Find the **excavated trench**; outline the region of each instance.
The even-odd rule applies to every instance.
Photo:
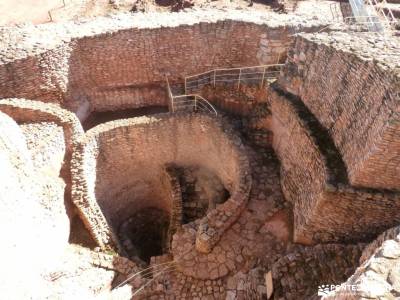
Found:
[[[135,212],[133,215],[123,222],[119,228],[119,237],[122,245],[130,258],[140,262],[150,263],[151,257],[161,255],[167,252],[169,247],[168,233],[170,225],[170,217],[167,212],[157,208],[152,207],[148,207]]]
[[[120,253],[143,266],[149,264],[152,257],[170,253],[174,233],[178,231],[183,224],[192,223],[201,219],[236,195],[237,201],[241,201],[241,194],[237,192],[241,178],[241,153],[236,147],[240,141],[233,144],[233,129],[219,119],[207,115],[188,113],[180,114],[154,114],[151,118],[145,117],[122,119],[105,123],[88,130],[81,146],[83,155],[79,164],[83,166],[82,179],[86,188],[83,197],[85,202],[98,205],[99,209],[93,208],[86,216],[89,223],[93,219],[105,221],[103,228],[95,228],[103,221],[96,221],[92,234],[99,232],[103,236],[94,236],[98,242],[106,233],[120,249]],[[101,214],[95,216],[91,215],[97,211]],[[75,180],[77,186],[83,184]]]
[[[216,205],[224,203],[230,196],[229,192],[218,177],[207,170],[194,167],[189,168],[181,168],[178,170],[179,174],[179,180],[182,193],[182,202],[183,206],[182,215],[182,220],[183,224],[192,222],[205,216],[207,212],[215,208]]]
[[[160,113],[164,113],[168,112],[168,106],[148,106],[146,107],[120,110],[108,111],[95,111],[90,114],[82,123],[84,130],[86,131],[100,124],[110,121],[121,119],[137,117],[156,114]]]
[[[230,196],[230,194],[216,174],[204,168],[196,167],[180,167],[174,166],[181,193],[182,206],[181,210],[173,206],[168,209],[162,208],[160,202],[169,202],[168,197],[156,202],[160,205],[150,204],[146,207],[136,210],[130,207],[129,216],[122,221],[118,228],[118,237],[121,244],[128,257],[140,264],[148,264],[152,256],[159,256],[166,253],[170,250],[172,235],[177,230],[176,225],[180,225],[190,223],[202,218],[219,204],[224,203]],[[173,224],[173,216],[179,215],[179,224]],[[153,203],[148,198],[141,201],[147,203]],[[144,187],[137,187],[137,189],[144,189]]]

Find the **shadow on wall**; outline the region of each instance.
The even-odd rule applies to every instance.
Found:
[[[210,211],[216,208],[216,206],[225,202],[230,196],[229,192],[218,177],[207,169],[191,166],[193,167],[178,168],[178,173],[182,196],[182,223],[184,224],[192,222],[205,216]]]
[[[29,35],[32,41],[38,44],[34,54],[20,53],[24,57],[15,60],[7,59],[0,67],[0,97],[5,98],[13,97],[34,99],[46,102],[55,102],[74,112],[82,123],[93,112],[98,112],[140,108],[151,106],[166,106],[168,98],[165,87],[165,74],[170,77],[172,85],[182,83],[184,76],[206,71],[218,67],[243,66],[276,63],[277,51],[283,54],[290,42],[289,35],[293,29],[277,28],[270,28],[268,24],[258,24],[232,20],[216,21],[212,23],[200,22],[206,16],[199,12],[194,14],[199,23],[191,25],[170,25],[168,17],[164,28],[126,28],[126,24],[115,20],[112,27],[101,19],[90,21],[82,25],[72,24],[68,34],[62,33],[57,24],[51,24],[41,27],[39,31],[44,35],[54,35],[58,41],[65,40],[70,42],[48,45],[39,40],[35,32],[31,33],[29,28],[23,28],[21,34]],[[127,20],[141,21],[140,16],[130,16]],[[100,30],[97,22],[104,23],[104,29]],[[191,15],[184,13],[184,18]]]
[[[143,116],[156,114],[161,113],[165,113],[169,111],[167,106],[149,106],[147,107],[137,108],[112,111],[92,112],[82,124],[85,131],[86,131],[102,123],[115,120]]]
[[[220,122],[209,116],[198,114],[177,114],[173,116],[165,115],[157,115],[151,118],[145,117],[114,121],[100,125],[87,132],[86,138],[79,148],[82,154],[76,153],[79,158],[80,171],[74,175],[75,197],[88,222],[97,218],[97,222],[90,225],[97,241],[103,246],[107,244],[107,239],[112,239],[118,245],[116,234],[123,222],[144,209],[155,208],[174,217],[176,203],[170,197],[175,191],[170,189],[175,185],[165,184],[165,167],[173,163],[179,168],[191,168],[197,170],[196,177],[197,187],[196,196],[204,198],[212,198],[210,209],[218,203],[222,203],[230,195],[230,199],[219,206],[219,211],[226,209],[229,217],[224,217],[224,222],[218,222],[220,228],[214,230],[219,236],[239,215],[247,200],[249,185],[243,173],[247,164],[247,156],[241,155],[239,139],[234,145],[230,130],[221,128]],[[183,218],[175,216],[171,225]],[[103,228],[98,227],[100,223],[104,224]],[[186,205],[181,200],[179,205]],[[215,235],[214,242],[219,240]],[[192,204],[200,204],[195,200]],[[214,212],[216,218],[219,212]],[[97,205],[101,211],[97,212]]]
[[[262,35],[263,31],[260,25],[226,21],[210,24],[206,29],[198,24],[191,26],[182,26],[173,28],[137,29],[121,30],[108,35],[103,34],[88,38],[79,39],[70,50],[70,57],[68,63],[68,79],[65,94],[64,105],[76,113],[81,121],[85,121],[91,112],[97,112],[133,109],[150,106],[166,106],[168,99],[165,87],[165,74],[171,74],[171,83],[182,82],[182,76],[206,70],[213,66],[217,67],[233,65],[249,65],[259,64],[257,56],[259,49],[259,42],[254,36]],[[177,53],[175,44],[170,41],[179,42],[184,52]],[[247,42],[243,40],[243,32],[252,32],[252,38],[247,38]],[[211,49],[203,46],[207,43],[216,45]],[[215,31],[222,31],[224,35],[215,36]],[[241,36],[241,40],[232,39],[236,36]],[[246,52],[242,51],[244,42],[246,46]],[[214,61],[209,62],[212,56]]]
[[[146,126],[119,127],[106,134],[100,134],[99,151],[96,163],[96,198],[111,226],[115,229],[119,227],[121,220],[126,220],[134,213],[149,207],[157,208],[172,214],[173,207],[168,198],[169,191],[163,183],[163,170],[165,165],[173,163],[186,169],[191,166],[203,166],[194,169],[201,170],[208,169],[207,174],[212,174],[221,181],[229,190],[237,179],[238,166],[234,152],[229,156],[230,151],[226,138],[221,138],[219,130],[207,121],[203,124],[201,117],[173,118],[161,119]],[[205,198],[204,194],[200,196],[201,188],[204,190],[206,184],[203,179],[202,185],[197,185],[196,195]],[[197,183],[199,179],[198,170],[195,175]],[[189,205],[201,205],[198,201]],[[113,136],[112,143],[107,142]],[[187,211],[183,202],[183,210]]]

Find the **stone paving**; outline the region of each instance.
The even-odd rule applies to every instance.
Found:
[[[165,299],[225,299],[244,299],[254,289],[253,284],[246,287],[245,282],[250,282],[256,267],[263,273],[286,251],[288,240],[269,228],[268,221],[275,215],[287,207],[288,203],[284,201],[279,184],[279,165],[271,149],[257,148],[257,151],[247,145],[247,152],[250,159],[253,181],[248,204],[236,223],[225,233],[210,254],[201,254],[194,251],[194,236],[187,235],[188,242],[184,243],[181,236],[178,248],[173,250],[176,267],[182,272],[175,272],[159,279],[147,290],[159,290],[156,297],[160,297],[161,290]],[[264,288],[263,278],[258,284],[261,295]],[[195,222],[190,225],[194,231],[199,222]],[[287,228],[292,225],[284,223]]]
[[[258,299],[272,297],[277,300],[314,298],[317,284],[336,284],[344,281],[361,264],[346,284],[357,284],[361,289],[347,299],[394,299],[400,297],[399,278],[400,241],[397,226],[383,234],[365,248],[362,244],[326,244],[308,247],[292,244],[292,211],[306,220],[307,214],[298,204],[285,201],[280,185],[292,170],[290,166],[280,174],[280,165],[270,144],[273,140],[267,120],[265,126],[254,124],[247,128],[230,128],[208,116],[167,115],[120,120],[100,125],[84,133],[74,114],[55,105],[16,99],[0,101],[2,110],[14,118],[19,124],[1,116],[1,128],[9,128],[22,142],[17,148],[6,129],[0,132],[6,170],[13,170],[9,181],[6,173],[0,173],[5,183],[5,195],[10,190],[23,191],[9,197],[22,207],[19,199],[38,200],[49,232],[58,226],[56,234],[48,235],[46,241],[66,250],[48,268],[40,273],[45,298],[62,299],[73,297],[120,299]],[[158,49],[175,80],[184,73],[199,68],[210,68],[202,60],[209,61],[210,54],[204,51],[200,59],[183,71],[184,55],[195,56],[186,49],[180,57],[175,44],[166,39],[167,50],[159,46],[159,30],[166,30],[173,38],[175,29],[184,35],[183,44],[194,40],[191,31],[212,45],[233,28],[239,32],[255,32],[260,36],[232,34],[251,43],[251,53],[245,49],[231,52],[232,57],[247,58],[233,62],[224,56],[213,62],[217,65],[227,61],[233,64],[255,61],[263,63],[272,57],[266,49],[270,42],[281,50],[286,50],[287,36],[305,27],[314,31],[324,22],[311,17],[250,14],[239,11],[202,11],[176,13],[175,18],[161,14],[122,15],[51,26],[0,28],[0,38],[4,47],[0,49],[0,95],[32,95],[34,99],[51,100],[63,105],[66,95],[73,101],[78,98],[86,103],[75,104],[81,120],[92,104],[102,108],[122,108],[130,98],[120,89],[131,90],[133,82],[160,84],[167,70],[153,67],[161,60],[147,48]],[[346,120],[367,120],[366,115],[356,119],[347,105],[336,109],[325,100],[330,99],[335,105],[356,99],[354,111],[361,114],[360,87],[368,86],[372,76],[382,103],[376,110],[378,115],[388,107],[387,99],[393,102],[383,123],[398,128],[397,108],[399,75],[398,41],[339,33],[319,33],[298,36],[283,72],[296,76],[280,80],[290,93],[295,93],[305,106],[315,105],[311,122],[295,122],[300,130],[284,141],[295,162],[303,161],[302,174],[309,175],[316,160],[309,153],[322,150],[299,139],[318,121],[326,125],[332,116],[349,116],[338,130],[346,133],[345,144],[333,139],[336,144],[352,146],[361,131],[370,137],[363,124],[351,121],[353,135],[347,133]],[[217,204],[201,218],[177,228],[168,254],[151,258],[151,270],[124,285],[124,280],[145,267],[117,255],[111,248],[118,248],[118,241],[111,229],[110,222],[119,223],[121,215],[132,213],[123,206],[105,218],[104,214],[135,194],[122,185],[135,186],[135,182],[126,180],[146,175],[148,180],[163,176],[148,170],[161,169],[180,155],[182,164],[200,164],[205,161],[207,167],[214,170],[231,196],[226,202]],[[383,229],[371,221],[382,221],[379,215],[370,221],[367,214],[375,215],[380,212],[368,202],[347,201],[349,207],[340,208],[346,193],[341,193],[332,205],[341,212],[337,216],[328,209],[328,217],[343,225],[350,219],[355,221],[345,232],[353,236],[349,230],[359,227],[373,235]],[[82,220],[102,248],[91,251],[67,244],[69,211],[65,211],[64,202],[69,202],[70,168],[73,182],[72,197]],[[327,76],[322,61],[333,65],[327,69],[336,71],[342,61],[346,76],[336,82],[348,95],[336,97],[321,85],[318,95],[315,82],[331,82],[341,76]],[[383,214],[393,224],[395,218],[390,216],[397,198],[386,198],[360,195],[387,209]],[[129,44],[121,54],[118,38],[124,43],[137,36],[141,42],[137,53],[150,53],[146,59],[138,59]],[[182,199],[176,193],[182,191],[175,177],[175,189],[160,190],[161,195],[171,193],[171,198]],[[90,104],[85,97],[73,94],[85,87],[85,83],[89,83],[88,95],[97,101]],[[294,182],[304,187],[313,186],[315,180],[301,182],[298,175],[294,180],[285,182],[286,187]],[[110,69],[92,68],[90,64],[101,60],[108,61]],[[184,128],[185,143],[177,143],[175,128]],[[37,184],[38,194],[29,198],[29,188],[36,183],[36,176],[43,179]],[[150,69],[125,64],[124,60],[133,61],[132,56]],[[263,131],[244,134],[241,140],[235,133],[248,130],[252,127]],[[320,110],[323,105],[336,111],[325,118]],[[282,128],[287,128],[296,115],[289,112]],[[376,185],[390,188],[398,186],[396,172],[389,185]],[[98,82],[90,82],[87,75],[98,71]],[[325,227],[331,226],[317,207],[317,213]],[[159,100],[152,92],[156,87],[145,86],[147,95]],[[348,167],[353,165],[346,158],[347,149],[339,149]],[[165,152],[159,151],[162,137],[169,148]],[[70,82],[71,69],[78,70],[79,76]],[[270,111],[264,107],[259,115],[269,119]],[[148,189],[153,193],[159,182],[154,180]],[[373,99],[366,88],[361,95],[366,99]],[[135,75],[127,81],[119,79],[125,74]],[[362,158],[359,151],[353,151],[351,158]],[[320,131],[312,138],[324,142]],[[358,64],[366,72],[360,80]],[[79,86],[72,92],[71,83],[83,83]],[[346,299],[339,293],[331,296],[335,299]],[[313,206],[313,202],[304,197],[307,207]],[[365,229],[364,225],[371,225],[377,232]],[[19,240],[19,251],[27,246]],[[221,149],[225,150],[214,157],[210,155]],[[367,181],[376,181],[377,176],[370,176]],[[344,192],[358,193],[351,187]],[[3,200],[0,203],[6,208],[10,204]],[[148,31],[142,35],[136,33],[142,29]],[[286,158],[283,154],[280,158],[283,166]],[[330,194],[335,187],[327,184]],[[103,50],[106,41],[112,46]],[[22,210],[27,221],[29,212]],[[317,76],[317,80],[310,80],[310,75]],[[271,112],[278,117],[279,109]],[[82,56],[87,64],[80,64]],[[368,115],[375,123],[375,115]],[[71,151],[74,155],[69,167]],[[226,119],[233,124],[238,120]],[[135,153],[133,146],[141,149]]]
[[[322,299],[338,299],[342,300],[359,299],[383,299],[381,300],[398,299],[400,296],[400,229],[398,226],[388,230],[383,233],[374,241],[369,244],[364,250],[360,259],[360,265],[352,276],[347,279],[341,286],[342,290],[339,289]],[[353,293],[346,292],[346,287],[353,286],[357,288]]]

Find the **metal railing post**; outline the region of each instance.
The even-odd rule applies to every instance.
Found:
[[[184,86],[185,94],[187,94],[187,77],[185,77],[184,82]]]
[[[240,69],[238,81],[238,85],[237,87],[239,90],[240,86],[240,83],[241,79],[242,69]]]
[[[213,83],[214,89],[216,85],[216,70],[214,70],[214,74]]]
[[[260,88],[262,88],[264,84],[265,75],[266,67],[264,67],[263,70],[263,72],[261,84]]]
[[[175,111],[174,106],[174,96],[173,96],[169,82],[168,76],[166,74],[165,77],[167,85],[168,99],[169,97],[170,107],[171,111],[173,112]]]

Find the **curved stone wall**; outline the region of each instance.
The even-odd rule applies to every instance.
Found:
[[[31,124],[32,125],[44,123],[53,124],[60,129],[62,142],[62,153],[58,153],[45,154],[43,173],[38,175],[44,182],[49,181],[46,185],[50,186],[54,185],[53,189],[58,185],[58,198],[50,193],[46,196],[49,198],[54,197],[52,205],[57,208],[61,205],[67,215],[71,218],[76,214],[81,212],[75,210],[71,201],[71,166],[71,157],[78,140],[83,136],[84,132],[80,123],[75,114],[68,111],[55,104],[38,101],[23,99],[12,98],[10,99],[0,99],[0,110],[8,115],[23,126]],[[32,147],[40,146],[45,142],[49,142],[49,140],[45,141],[38,141],[41,137],[39,132],[30,137],[34,140]],[[46,165],[46,161],[53,161],[56,160],[55,164]],[[50,133],[45,131],[44,136]],[[52,178],[46,177],[52,174]],[[68,225],[66,230],[69,232]]]
[[[400,266],[400,227],[396,226],[384,232],[379,236],[364,249],[360,258],[360,265],[351,277],[332,293],[328,296],[322,299],[356,300],[357,299],[398,299],[400,292],[400,278],[399,274]],[[348,287],[355,287],[353,291],[349,292]]]
[[[351,35],[344,32],[334,32],[332,33],[304,34],[297,37],[281,76],[279,80],[286,89],[300,98],[312,113],[327,130],[339,151],[346,165],[350,182],[353,186],[396,190],[400,189],[400,182],[398,178],[400,174],[400,149],[399,120],[400,74],[399,70],[400,62],[399,56],[400,44],[397,39],[390,39],[390,47],[378,37],[364,36],[360,33]]]
[[[360,258],[360,264],[362,264],[366,261],[372,256],[373,256],[375,251],[380,247],[381,247],[383,243],[387,240],[395,240],[400,233],[400,228],[399,226],[388,229],[377,237],[376,239],[366,246],[362,253],[362,255]]]
[[[308,299],[318,299],[317,294],[319,286],[328,285],[338,285],[354,272],[358,264],[358,260],[361,254],[363,245],[324,244],[311,247],[305,247],[299,248],[280,258],[272,265],[271,272],[271,280],[267,284],[267,289],[273,291],[273,296],[269,299],[283,299],[287,300]]]
[[[74,140],[83,132],[79,122],[73,114],[57,106],[23,99],[2,99],[0,103],[0,175],[1,181],[0,196],[2,235],[7,241],[3,247],[2,265],[6,267],[8,271],[6,278],[2,278],[1,288],[3,292],[18,298],[27,298],[32,297],[45,298],[49,290],[49,283],[43,277],[59,263],[67,248],[70,231],[70,222],[68,216],[68,205],[65,198],[70,193],[63,180],[59,178],[63,163],[68,167],[68,160],[63,161],[64,156],[71,152]],[[55,150],[52,157],[46,149]],[[35,164],[37,157],[43,164]],[[44,136],[50,139],[40,140]],[[28,137],[34,140],[28,143]],[[49,141],[51,145],[43,145]],[[33,292],[32,286],[36,287]]]
[[[0,287],[3,292],[17,298],[29,298],[32,294],[32,289],[26,285],[26,281],[37,286],[42,283],[40,275],[46,263],[54,263],[53,259],[59,254],[59,244],[52,247],[46,242],[50,235],[64,233],[54,226],[50,230],[46,230],[50,218],[41,209],[39,193],[31,157],[26,145],[25,138],[19,126],[8,116],[0,112],[0,177],[2,183],[0,187],[1,226],[0,230],[1,234],[6,240],[2,247],[1,263],[8,271],[0,275],[1,280]],[[22,271],[25,278],[20,277]],[[28,252],[26,247],[27,243],[29,247]],[[14,226],[17,221],[19,226]]]
[[[74,143],[84,134],[81,124],[75,114],[67,110],[63,109],[58,105],[49,103],[45,103],[38,101],[15,98],[8,99],[0,99],[0,110],[13,118],[17,122],[40,122],[44,121],[53,122],[63,127],[67,149],[67,151],[72,152]]]
[[[363,241],[373,238],[382,231],[393,226],[399,222],[400,194],[391,191],[352,187],[349,183],[346,170],[339,154],[328,134],[321,127],[318,121],[294,95],[286,93],[275,86],[271,91],[269,98],[271,102],[272,118],[271,128],[274,134],[273,146],[281,162],[281,185],[286,199],[294,204],[294,241],[304,243],[333,242],[350,242]]]
[[[197,239],[199,250],[207,252],[217,243],[221,235],[236,219],[247,201],[251,180],[248,170],[248,163],[240,140],[233,135],[233,131],[220,121],[207,115],[194,114],[170,115],[166,114],[152,117],[145,117],[121,120],[106,123],[89,130],[73,155],[74,165],[78,167],[73,170],[73,181],[74,201],[83,212],[87,221],[91,226],[93,235],[102,247],[118,242],[114,236],[115,229],[121,221],[135,211],[147,207],[157,207],[167,211],[172,211],[172,205],[163,194],[172,192],[163,190],[162,177],[166,165],[172,163],[178,166],[200,166],[209,170],[217,175],[231,194],[231,198],[211,212],[202,220]]]
[[[182,77],[218,67],[244,66],[276,63],[278,57],[284,57],[293,35],[297,31],[315,31],[322,25],[320,21],[310,18],[306,23],[302,17],[273,14],[267,16],[263,13],[239,11],[197,11],[168,14],[157,13],[149,14],[120,14],[110,17],[101,17],[76,23],[72,22],[35,26],[29,25],[16,28],[5,28],[0,31],[0,39],[4,45],[0,50],[0,98],[11,97],[27,98],[59,103],[76,113],[81,120],[85,119],[91,111],[106,111],[166,104],[165,75],[170,76],[171,83],[182,83]]]

